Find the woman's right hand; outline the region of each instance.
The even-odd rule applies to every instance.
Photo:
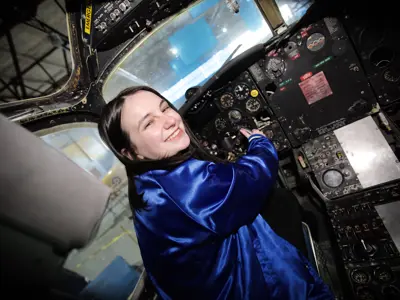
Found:
[[[240,131],[246,138],[248,138],[252,135],[255,134],[259,134],[265,137],[267,136],[262,132],[260,130],[254,129],[250,131],[249,129],[241,128]]]

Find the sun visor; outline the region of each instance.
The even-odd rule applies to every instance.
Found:
[[[39,138],[21,126],[12,122],[0,114],[0,157],[1,161],[0,174],[0,221],[3,225],[12,227],[25,233],[40,238],[58,248],[67,251],[85,246],[97,230],[100,221],[106,208],[111,190],[96,178],[82,169],[62,154],[49,146]]]

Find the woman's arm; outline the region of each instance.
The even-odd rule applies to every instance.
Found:
[[[276,179],[278,168],[278,158],[277,153],[271,141],[264,136],[259,134],[249,136],[248,152],[235,163],[229,164],[218,164],[209,162],[195,161],[189,164],[180,175],[182,181],[176,192],[172,187],[167,189],[174,202],[188,215],[197,222],[214,232],[223,235],[230,234],[244,225],[251,223],[259,213]]]

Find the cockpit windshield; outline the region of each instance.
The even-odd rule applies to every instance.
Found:
[[[237,47],[241,46],[232,58],[253,46],[257,44],[265,42],[273,36],[272,31],[258,8],[254,0],[238,0],[239,12],[235,13],[230,10],[224,0],[204,0],[198,2],[179,14],[172,17],[157,28],[127,54],[116,67],[106,81],[103,88],[104,99],[108,102],[124,88],[137,85],[147,85],[153,87],[173,103],[178,108],[183,104],[185,91],[189,88],[203,83],[219,69]]]

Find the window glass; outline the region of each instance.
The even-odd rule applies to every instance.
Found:
[[[287,25],[291,25],[291,24],[296,22],[302,17],[313,2],[312,0],[275,0],[276,3],[280,11],[282,17]]]
[[[1,76],[0,85],[0,104],[25,99],[50,95],[63,87],[69,81],[73,66],[70,48],[65,7],[65,1],[43,0],[45,1],[27,1],[30,5],[23,12],[26,16],[17,17],[20,5],[18,1],[12,11],[7,12],[7,7],[1,7],[10,20],[20,19],[25,20],[31,8],[38,4],[35,16],[23,22],[22,21],[11,27],[9,32],[4,28],[0,37],[0,72]],[[5,26],[8,21],[0,19],[1,26]]]
[[[95,279],[116,257],[120,256],[131,265],[136,266],[138,270],[142,270],[142,260],[136,236],[131,218],[131,212],[129,204],[126,173],[124,167],[102,141],[99,135],[96,124],[76,124],[62,126],[37,134],[48,144],[61,152],[87,172],[91,174],[113,189],[109,202],[101,222],[96,236],[90,244],[82,249],[72,251],[65,262],[64,267],[85,277],[89,280]]]
[[[119,162],[110,150],[105,145],[101,140],[96,127],[83,127],[79,128],[73,128],[62,130],[41,137],[47,143],[60,151],[77,164],[83,169],[92,174],[101,180],[105,179],[110,171],[119,164]]]
[[[261,13],[253,0],[238,0],[239,12],[235,14],[227,7],[225,0],[203,0],[192,6],[183,12],[173,17],[158,27],[125,57],[115,69],[105,82],[103,89],[103,96],[107,102],[117,95],[124,88],[137,85],[147,85],[153,87],[173,103],[178,109],[184,102],[184,93],[190,87],[202,84],[216,72],[228,58],[239,44],[241,46],[232,58],[258,43],[265,42],[272,37],[272,33]]]

